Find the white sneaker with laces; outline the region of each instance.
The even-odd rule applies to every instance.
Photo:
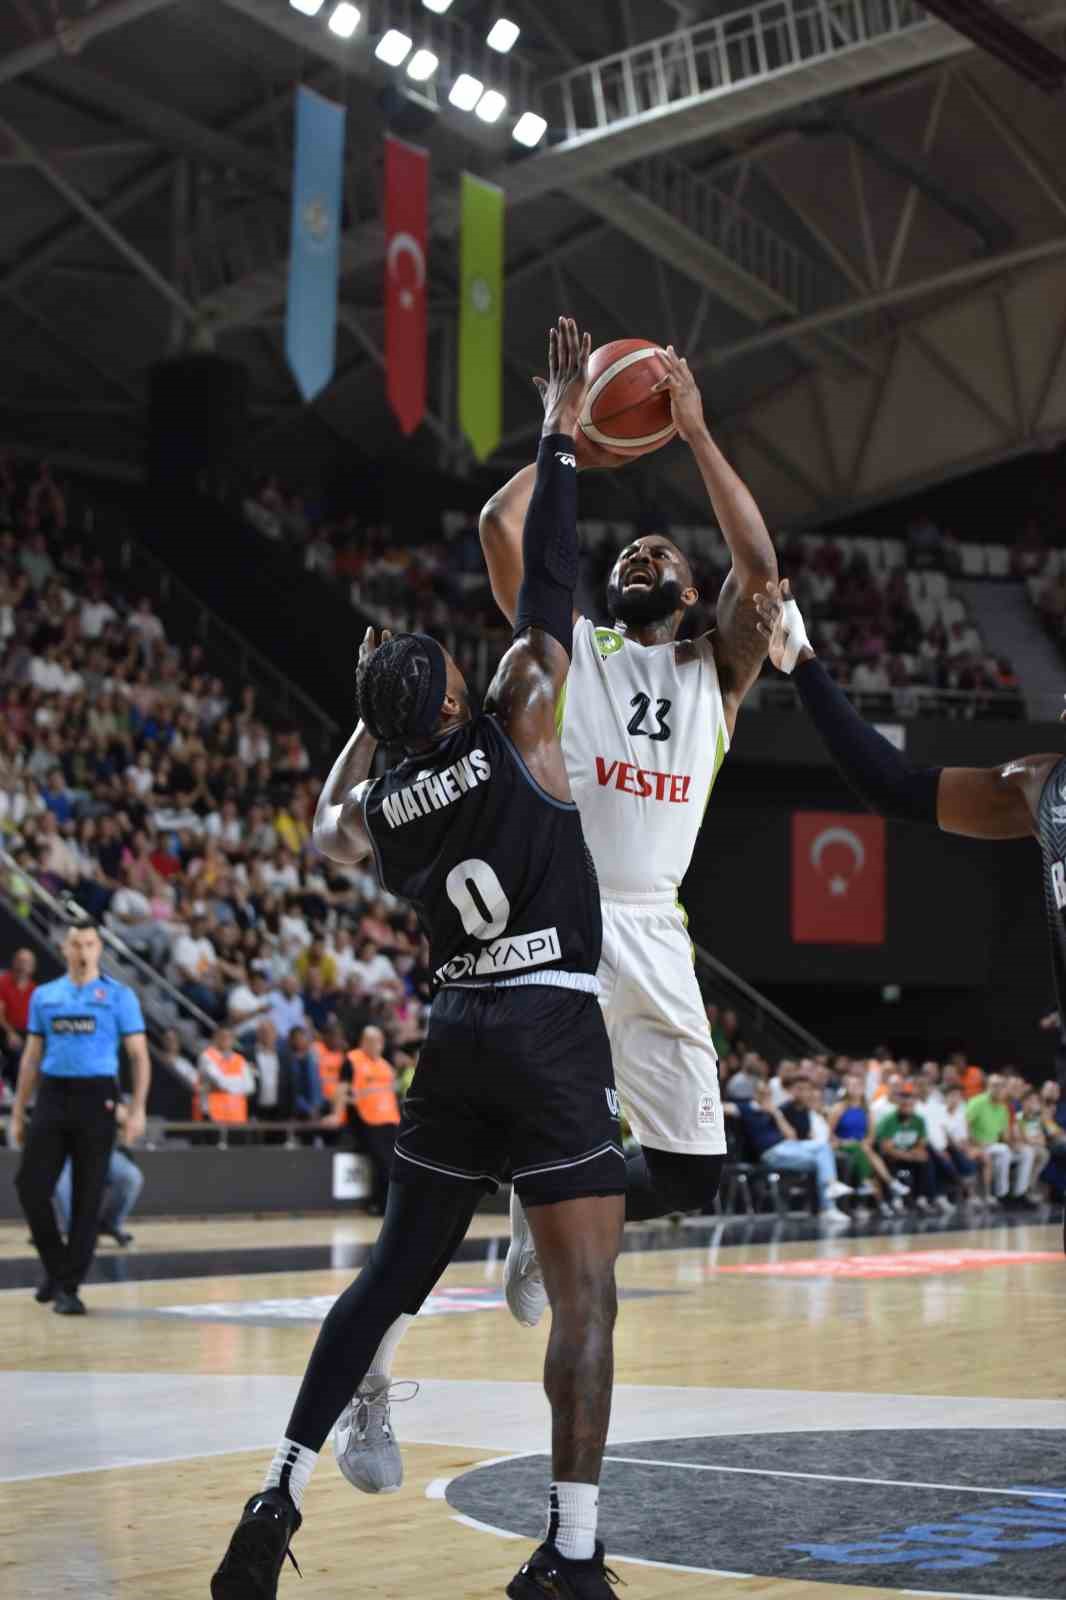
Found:
[[[367,1494],[395,1492],[403,1485],[403,1467],[401,1453],[391,1426],[391,1402],[412,1399],[418,1391],[418,1383],[394,1384],[387,1378],[372,1377],[365,1379],[339,1417],[334,1432],[334,1451],[341,1473],[353,1487]],[[411,1393],[397,1396],[393,1390],[409,1385]]]
[[[835,1181],[828,1186],[827,1192],[827,1196],[830,1200],[834,1201],[842,1197],[852,1194],[854,1191],[851,1187],[839,1181]]]
[[[931,1214],[934,1208],[930,1202],[923,1196],[918,1196],[915,1202],[916,1209],[923,1214]]]
[[[898,1179],[892,1179],[889,1186],[892,1193],[899,1198],[905,1198],[910,1192],[909,1186],[905,1181]]]
[[[852,1219],[847,1213],[834,1206],[830,1206],[819,1213],[818,1220],[824,1223],[840,1224],[841,1223],[850,1225]]]
[[[951,1201],[946,1195],[941,1195],[936,1198],[935,1204],[945,1216],[953,1214],[956,1208]]]
[[[512,1188],[510,1206],[511,1239],[504,1266],[504,1290],[507,1303],[513,1317],[523,1326],[533,1327],[539,1322],[548,1304],[547,1295],[526,1214],[515,1189]]]

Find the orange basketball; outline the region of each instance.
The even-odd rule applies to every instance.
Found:
[[[637,456],[656,451],[676,435],[668,393],[652,394],[653,388],[667,372],[660,347],[647,340],[624,339],[609,343],[591,353],[589,368],[591,382],[579,422],[586,437],[603,447],[621,455]]]

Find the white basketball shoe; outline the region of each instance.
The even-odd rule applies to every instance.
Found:
[[[396,1492],[403,1484],[403,1467],[400,1449],[391,1425],[391,1401],[412,1399],[419,1389],[417,1383],[411,1384],[411,1394],[397,1395],[391,1392],[402,1385],[391,1383],[390,1379],[378,1376],[365,1379],[339,1417],[334,1432],[334,1451],[341,1473],[353,1487],[367,1494]]]
[[[511,1239],[504,1266],[504,1290],[507,1303],[513,1317],[523,1326],[532,1327],[539,1322],[547,1306],[547,1295],[526,1214],[516,1191],[512,1186],[510,1205]]]

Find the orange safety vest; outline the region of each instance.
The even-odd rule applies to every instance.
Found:
[[[321,1040],[316,1040],[314,1044],[322,1090],[322,1098],[332,1106],[335,1099],[341,1069],[344,1059],[344,1053],[340,1050],[329,1050]]]
[[[397,1124],[401,1121],[398,1099],[395,1092],[393,1071],[388,1062],[379,1058],[372,1058],[362,1050],[351,1050],[348,1056],[353,1071],[352,1088],[354,1110],[360,1119],[371,1126]]]
[[[238,1124],[248,1122],[247,1097],[243,1090],[236,1092],[221,1091],[211,1086],[207,1096],[207,1109],[210,1120],[215,1123]],[[237,1051],[226,1057],[215,1047],[211,1046],[204,1053],[224,1076],[243,1079],[246,1066],[244,1059]]]

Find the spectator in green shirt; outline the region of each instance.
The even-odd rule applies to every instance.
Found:
[[[914,1084],[905,1081],[899,1088],[896,1108],[877,1125],[877,1148],[893,1177],[907,1180],[919,1211],[932,1212],[935,1193],[935,1175],[928,1151],[926,1125],[916,1110]]]
[[[973,1142],[979,1147],[985,1178],[986,1196],[990,1205],[1006,1204],[1014,1209],[1032,1209],[1035,1205],[1026,1195],[1032,1180],[1038,1152],[1036,1148],[1017,1137],[1012,1128],[1010,1110],[1007,1101],[1007,1081],[1002,1075],[994,1074],[989,1077],[985,1091],[967,1102],[967,1120]]]

